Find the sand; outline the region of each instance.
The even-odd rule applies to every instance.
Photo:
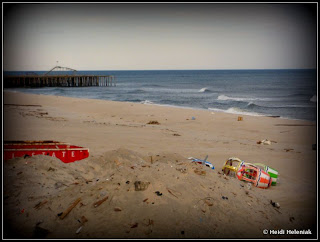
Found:
[[[317,143],[317,124],[313,122],[267,117],[259,117],[221,113],[210,111],[122,102],[27,94],[5,91],[3,110],[4,119],[3,140],[53,140],[89,148],[90,156],[86,159],[66,164],[56,158],[40,155],[32,157],[11,159],[3,162],[3,210],[4,238],[164,238],[235,238],[317,238],[317,151],[312,149],[312,144]],[[253,187],[249,190],[244,182],[232,177],[223,175],[221,168],[228,157],[237,157],[244,161],[264,163],[278,170],[280,175],[278,184],[267,189]],[[189,162],[188,157],[205,158],[216,167],[211,169],[200,164]],[[146,190],[136,192],[134,184],[138,181],[147,183]],[[300,234],[287,234],[287,230],[312,231],[312,235]],[[78,204],[61,220],[61,214],[77,200]],[[256,144],[263,139],[274,141],[270,145]],[[280,208],[272,207],[270,200],[280,203]],[[284,234],[270,234],[270,229]],[[263,234],[264,229],[268,229],[268,235]],[[238,122],[238,116],[242,116],[243,120]]]

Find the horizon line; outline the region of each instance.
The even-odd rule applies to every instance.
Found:
[[[313,68],[255,68],[249,69],[251,68],[232,69],[227,69],[229,68],[223,69],[114,69],[116,70],[108,69],[80,69],[75,71],[194,71],[215,70],[317,70],[317,67]],[[47,70],[3,70],[3,72],[29,72],[38,71],[36,72],[45,71],[49,71]],[[63,71],[59,71],[59,72],[63,72]],[[67,71],[65,71],[65,72],[69,72]]]

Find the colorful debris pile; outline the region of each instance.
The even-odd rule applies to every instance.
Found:
[[[277,170],[266,165],[261,163],[248,163],[236,157],[232,157],[227,160],[222,168],[223,173],[226,175],[237,177],[239,180],[246,181],[253,184],[255,186],[261,188],[267,188],[271,186],[269,185],[275,186],[277,183],[279,174]]]

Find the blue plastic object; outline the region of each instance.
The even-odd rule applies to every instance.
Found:
[[[189,158],[190,160],[191,158],[192,162],[196,162],[200,164],[203,164],[211,168],[211,169],[215,169],[215,167],[210,162],[206,161],[208,157],[208,154],[204,160],[203,160],[191,157]]]

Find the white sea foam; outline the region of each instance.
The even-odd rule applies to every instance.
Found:
[[[232,107],[226,110],[215,108],[208,108],[209,110],[218,112],[222,112],[234,114],[238,114],[254,116],[266,116],[258,113],[245,111],[239,108],[233,107]]]
[[[317,102],[317,95],[315,95],[309,100],[312,102]]]
[[[167,104],[163,104],[155,103],[151,101],[147,100],[139,102],[142,104],[152,105],[166,107],[170,107],[182,109],[186,109],[199,110],[203,110],[203,108],[190,107],[186,106],[182,106]]]
[[[244,99],[242,98],[237,98],[229,97],[225,95],[219,95],[217,99],[218,100],[232,100],[241,101]]]
[[[247,101],[262,100],[271,100],[268,98],[257,98],[247,97],[243,98],[239,97],[231,97],[224,95],[219,95],[217,99],[218,100],[226,100],[241,101]]]
[[[139,102],[142,104],[155,104],[151,101],[147,100]]]

